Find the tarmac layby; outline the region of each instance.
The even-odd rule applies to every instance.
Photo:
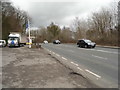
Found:
[[[95,88],[99,87],[94,84],[88,79],[87,79],[83,76],[82,75],[75,72],[71,69],[67,67],[62,63],[59,62],[59,60],[52,56],[51,55],[51,54],[47,52],[43,49],[38,48],[34,49],[33,48],[29,49],[28,47],[12,48],[4,47],[6,48],[2,48],[2,69],[2,88]]]

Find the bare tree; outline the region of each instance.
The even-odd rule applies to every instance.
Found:
[[[86,38],[86,34],[87,26],[87,22],[84,20],[80,19],[77,17],[76,17],[73,23],[73,25],[75,32],[75,38],[78,39],[82,38]]]
[[[106,43],[111,44],[115,43],[113,44],[117,45],[118,34],[116,33],[118,33],[116,29],[116,22],[117,24],[115,16],[113,14],[110,9],[102,8],[101,11],[93,13],[92,15],[92,19],[91,17],[88,21],[89,30],[88,28],[87,34],[86,32],[88,38],[90,38],[95,41],[99,43],[108,44]]]
[[[60,27],[52,22],[47,28],[47,30],[49,34],[51,40],[57,39],[60,33],[61,29]]]
[[[72,36],[72,32],[69,27],[66,27],[64,26],[61,31],[60,36],[59,34],[59,39],[64,43],[69,43],[73,42]]]
[[[3,32],[2,37],[3,39],[7,39],[9,32],[18,31],[19,32],[23,32],[23,30],[25,27],[24,22],[25,24],[25,18],[26,16],[24,11],[21,11],[21,10],[14,7],[11,2],[2,2],[2,34]]]

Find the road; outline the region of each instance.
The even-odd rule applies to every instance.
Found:
[[[56,45],[51,43],[49,44],[42,44],[42,47],[48,49],[53,52],[56,53],[60,56],[66,58],[66,60],[70,61],[72,61],[70,62],[79,67],[76,67],[85,71],[83,72],[86,72],[86,75],[97,84],[102,87],[109,88],[117,88],[118,86],[118,56],[120,53],[118,53],[118,49],[107,48],[97,47],[92,49],[88,49],[76,47],[78,46],[74,44],[72,45],[66,44],[62,44]],[[90,76],[91,74],[91,78]]]

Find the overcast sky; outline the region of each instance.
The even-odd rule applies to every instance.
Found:
[[[112,3],[119,1],[120,0],[66,0],[68,1],[64,0],[11,0],[16,7],[18,7],[23,10],[27,11],[30,16],[32,19],[33,23],[33,27],[45,26],[50,24],[51,22],[55,22],[57,24],[61,26],[69,26],[75,18],[76,17],[82,18],[86,19],[89,15],[90,17],[91,12],[95,12],[99,10],[100,8],[105,7],[109,7],[111,4]]]

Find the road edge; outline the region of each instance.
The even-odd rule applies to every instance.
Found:
[[[100,88],[103,86],[100,86],[88,77],[88,75],[86,75],[86,71],[85,73],[81,68],[77,67],[78,66],[73,63],[75,62],[73,62],[69,59],[70,60],[66,60],[66,58],[59,56],[57,56],[59,55],[51,51],[50,50],[43,47],[42,47],[47,53],[51,54],[51,56],[55,58],[63,65],[67,68],[73,71],[74,72],[79,74],[92,84],[96,86],[95,88]],[[98,78],[97,80],[99,80]],[[68,61],[69,61],[69,62],[68,63]],[[71,62],[72,62],[72,63],[71,64]],[[91,74],[91,76],[92,76],[92,75]],[[85,87],[84,86],[84,88],[85,88]]]

